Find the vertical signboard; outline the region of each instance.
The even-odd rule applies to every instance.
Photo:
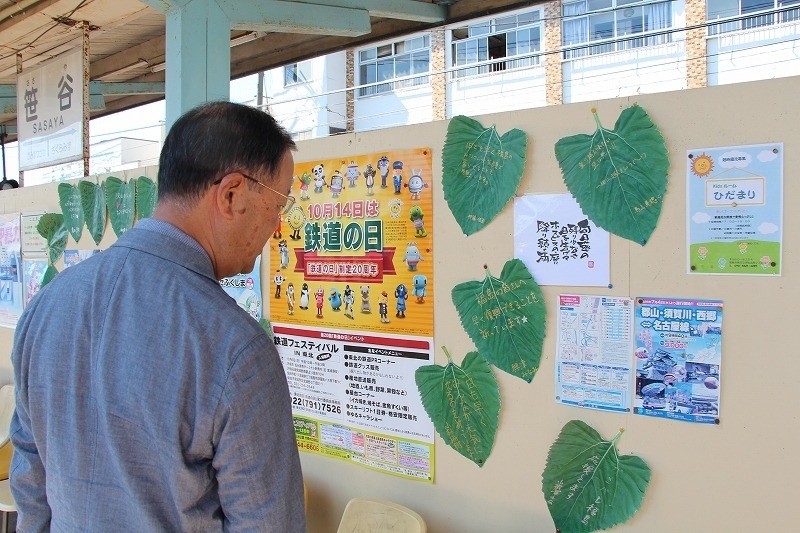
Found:
[[[28,170],[81,159],[83,155],[83,91],[82,87],[83,73],[83,50],[79,47],[43,64],[19,74],[17,80],[17,122],[19,146],[19,169]]]

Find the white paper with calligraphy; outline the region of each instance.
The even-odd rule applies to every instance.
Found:
[[[540,285],[581,286],[608,286],[610,282],[609,255],[609,233],[598,227],[584,215],[579,205],[570,194],[541,194],[521,196],[515,199],[514,211],[515,227],[514,231],[515,257],[523,261]]]
[[[26,212],[21,214],[21,226],[22,236],[21,251],[24,256],[46,256],[48,248],[46,240],[38,233],[37,228],[38,221],[44,213],[44,211],[39,211],[35,212]]]

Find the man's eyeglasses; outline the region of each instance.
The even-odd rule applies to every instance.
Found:
[[[291,210],[295,203],[295,197],[286,195],[264,184],[258,180],[252,177],[241,172],[237,172],[244,177],[254,182],[260,186],[284,198],[287,202],[283,206],[280,211],[280,215],[286,215]],[[212,183],[215,185],[221,183],[222,179],[221,178]]]

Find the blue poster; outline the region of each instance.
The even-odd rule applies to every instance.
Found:
[[[260,275],[260,269],[261,257],[259,256],[256,261],[253,271],[246,274],[239,274],[234,276],[221,279],[219,283],[226,293],[234,299],[240,307],[246,311],[249,315],[257,321],[260,321],[262,317],[263,302],[261,290]]]
[[[696,274],[780,275],[782,258],[783,156],[783,143],[688,150],[687,155],[687,194],[688,272]]]
[[[634,409],[635,414],[701,423],[719,424],[721,380],[720,376],[721,362],[723,302],[718,300],[706,300],[639,297],[635,301],[635,343],[636,379]]]

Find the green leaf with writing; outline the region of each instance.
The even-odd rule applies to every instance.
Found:
[[[64,222],[64,216],[59,213],[45,213],[39,220],[37,224],[37,231],[47,241],[49,261],[53,265],[62,255],[67,243],[67,231]]]
[[[606,529],[626,521],[639,509],[649,483],[651,473],[649,467],[641,458],[631,455],[619,456],[615,445],[622,433],[623,429],[610,441],[604,441],[595,430],[580,420],[572,420],[566,424],[550,449],[542,479],[542,491],[557,529],[564,532],[579,533]]]
[[[58,186],[58,192],[61,210],[64,217],[64,223],[67,230],[73,238],[75,242],[79,241],[82,235],[84,223],[83,209],[80,192],[76,186],[61,182]]]
[[[617,235],[644,245],[654,230],[661,212],[663,196],[666,192],[669,160],[665,142],[661,134],[646,112],[638,104],[621,112],[613,131],[603,128],[594,109],[592,111],[598,128],[593,135],[581,134],[561,139],[555,144],[555,154],[561,168],[566,185],[581,207],[584,213],[597,225]]]
[[[262,318],[259,322],[259,323],[266,332],[268,336],[270,339],[274,339],[274,334],[270,321],[265,318]]]
[[[123,236],[121,235],[133,226],[135,214],[136,188],[136,184],[135,180],[131,180],[127,183],[113,176],[106,178],[105,187],[106,202],[112,227],[117,237]]]
[[[500,402],[499,387],[489,365],[478,352],[467,353],[460,368],[452,360],[449,353],[444,348],[449,363],[444,367],[437,365],[428,365],[420,367],[416,370],[415,379],[425,409],[442,439],[455,450],[478,465],[483,466],[491,453],[498,425]]]
[[[90,234],[96,245],[99,245],[104,233],[106,225],[106,208],[105,193],[103,184],[96,184],[90,181],[82,180],[78,185],[81,197],[85,221]]]
[[[492,277],[488,270],[484,282],[470,281],[455,286],[452,291],[452,300],[457,309],[463,327],[487,361],[501,369],[529,382],[533,379],[539,367],[545,330],[546,311],[541,290],[524,263],[516,258],[506,263],[499,278]]]
[[[45,271],[40,286],[40,290],[51,281],[58,274],[58,270],[50,263]]]
[[[525,133],[518,129],[513,129],[500,137],[495,127],[485,128],[478,122],[468,117],[459,115],[450,120],[442,155],[444,196],[450,209],[465,235],[471,235],[490,223],[514,195],[520,182],[525,164],[527,140]]]
[[[136,182],[136,203],[137,219],[150,218],[154,213],[157,201],[157,184],[149,178],[141,175]]]

